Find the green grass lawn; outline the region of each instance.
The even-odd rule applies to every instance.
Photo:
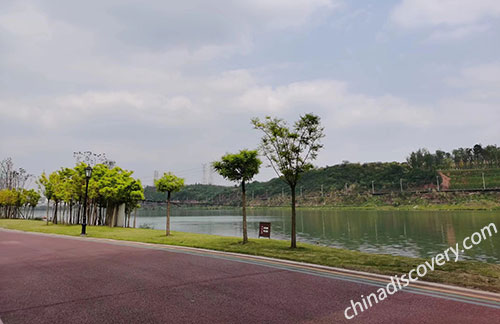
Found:
[[[105,238],[120,240],[172,245],[193,247],[263,256],[311,263],[389,275],[401,274],[406,273],[425,261],[426,259],[366,253],[300,243],[297,249],[290,249],[287,241],[263,239],[250,239],[248,244],[243,245],[240,238],[179,232],[173,232],[171,236],[166,237],[164,231],[148,229],[112,228],[101,226],[87,228],[88,237]],[[426,275],[424,280],[496,292],[500,292],[500,265],[468,261],[463,261],[455,263],[449,263]],[[79,236],[82,227],[78,225],[46,225],[43,221],[8,219],[0,219],[0,227],[25,231]]]

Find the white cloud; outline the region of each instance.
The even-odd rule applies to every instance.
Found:
[[[346,128],[369,123],[398,123],[416,126],[428,126],[432,121],[433,116],[430,110],[425,107],[414,107],[402,99],[388,95],[375,97],[351,92],[345,83],[335,80],[313,80],[309,81],[299,82],[273,88],[269,86],[255,87],[246,91],[236,99],[236,103],[242,108],[257,113],[288,114],[292,112],[305,112],[312,110],[319,112],[330,126]]]
[[[445,79],[445,82],[452,87],[458,88],[462,92],[462,97],[466,97],[479,103],[485,104],[489,104],[497,110],[499,110],[497,104],[500,100],[500,62],[496,61],[468,67],[461,70],[456,76],[450,77]]]
[[[483,32],[489,29],[490,25],[488,19],[500,17],[500,1],[494,0],[478,0],[474,1],[466,0],[404,0],[393,9],[390,16],[390,20],[397,25],[407,29],[427,28],[432,30],[428,39],[434,41],[453,40],[460,39]]]
[[[461,70],[458,77],[448,79],[449,84],[453,86],[462,87],[491,87],[496,88],[500,91],[500,61],[477,65],[465,68]]]
[[[194,123],[204,120],[215,120],[219,117],[229,114],[271,114],[287,116],[312,110],[324,115],[333,127],[351,127],[373,122],[388,123],[399,123],[411,125],[428,125],[431,121],[430,111],[424,107],[414,107],[402,99],[388,95],[376,97],[350,92],[345,83],[335,80],[314,80],[292,83],[275,87],[260,84],[255,76],[248,69],[222,72],[219,77],[204,79],[183,79],[184,87],[190,95],[176,95],[172,93],[119,91],[95,91],[23,101],[0,104],[0,111],[20,120],[30,121],[34,116],[47,128],[72,128],[71,124],[81,123],[98,115],[138,121],[171,125],[182,123]],[[208,91],[196,91],[202,84],[206,84]]]
[[[437,30],[431,33],[428,40],[436,41],[451,40],[455,40],[464,38],[475,34],[487,31],[490,27],[488,25],[480,24],[475,25],[468,25],[451,28],[445,28]]]
[[[500,16],[500,2],[496,0],[477,0],[473,1],[467,0],[403,0],[399,5],[395,7],[391,14],[391,20],[401,26],[409,28],[414,28],[440,25],[453,26],[472,24],[489,17],[496,17]]]
[[[240,2],[242,8],[248,15],[256,18],[256,20],[263,20],[268,27],[279,28],[297,27],[306,23],[313,15],[319,11],[328,11],[338,8],[343,2],[336,0],[296,0],[292,1],[286,0],[246,0]]]
[[[5,29],[11,33],[17,36],[34,38],[45,39],[50,39],[52,35],[52,29],[46,16],[39,11],[35,7],[25,4],[14,8],[11,12],[0,14],[0,27]]]
[[[38,125],[49,131],[65,131],[70,130],[76,125],[84,124],[99,118],[107,120],[122,120],[144,124],[151,123],[165,125],[176,125],[184,123],[195,124],[202,113],[198,108],[194,106],[190,99],[184,96],[168,96],[156,93],[117,91],[93,91],[79,94],[75,94],[15,101],[0,101],[0,111],[2,115],[22,122],[29,123],[36,119]]]

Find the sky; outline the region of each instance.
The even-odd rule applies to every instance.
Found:
[[[410,152],[422,147],[433,151],[500,143],[500,0],[379,0],[375,1],[317,0],[162,1],[102,0],[71,1],[63,0],[1,0],[0,6],[0,159],[12,157],[16,165],[35,175],[74,165],[73,151],[104,153],[121,167],[131,170],[147,185],[152,183],[154,171],[171,171],[193,183],[204,182],[202,165],[215,160],[225,153],[257,148],[262,134],[249,124],[252,117],[276,116],[293,123],[301,114],[314,113],[320,116],[326,135],[315,165],[324,166],[342,162],[403,161]],[[274,176],[272,169],[263,168],[256,179],[263,181]],[[222,179],[214,175],[213,183],[224,184]]]

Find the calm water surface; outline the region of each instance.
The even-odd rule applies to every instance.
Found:
[[[395,211],[331,210],[298,209],[297,214],[297,235],[299,241],[373,253],[380,253],[416,257],[432,257],[450,246],[461,245],[463,239],[492,222],[500,229],[500,211]],[[174,208],[172,212],[171,225],[173,231],[179,231],[230,236],[242,236],[242,222],[239,209],[210,210],[206,209]],[[272,222],[272,239],[289,239],[290,231],[290,213],[289,209],[263,208],[248,210],[248,233],[250,237],[258,237],[258,222]],[[464,259],[483,261],[500,264],[500,232],[463,254]],[[165,209],[140,209],[137,214],[137,226],[145,226],[161,229],[165,229]]]

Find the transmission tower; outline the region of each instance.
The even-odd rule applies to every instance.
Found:
[[[153,182],[153,186],[157,179],[158,180],[159,178],[159,172],[158,170],[154,170]]]
[[[213,184],[213,173],[214,171],[211,165],[209,165],[208,170],[208,184],[211,185]]]
[[[207,179],[207,167],[206,163],[204,163],[202,164],[203,170],[203,175],[202,184],[207,184],[208,180]]]

